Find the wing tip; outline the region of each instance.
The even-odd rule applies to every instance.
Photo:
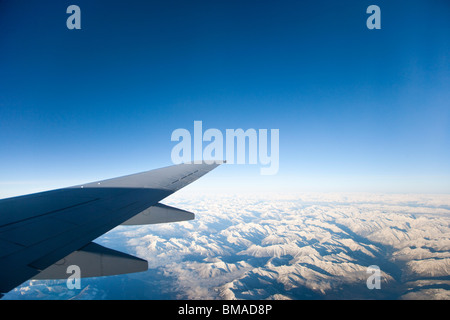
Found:
[[[180,163],[182,164],[186,164],[207,165],[211,165],[218,164],[216,165],[226,164],[227,162],[226,160],[222,160],[213,159],[209,160],[197,160],[186,162]]]

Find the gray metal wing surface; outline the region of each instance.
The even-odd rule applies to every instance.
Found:
[[[196,180],[220,164],[181,164],[117,178],[24,196],[0,200],[0,294],[7,292],[29,279],[50,279],[63,277],[65,269],[69,263],[89,266],[88,276],[99,276],[147,270],[147,261],[97,245],[91,241],[119,225],[157,223],[188,220],[193,219],[193,215],[185,211],[159,204],[161,200]]]

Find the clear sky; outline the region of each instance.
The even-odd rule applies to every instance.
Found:
[[[265,190],[403,192],[450,193],[450,3],[446,1],[256,1],[244,0],[184,1],[0,0],[0,198],[46,188],[61,187],[143,171],[171,164],[171,133],[178,128],[193,130],[194,120],[201,120],[205,129],[280,129],[280,165],[278,175],[261,177],[257,165],[224,165],[197,185],[208,188],[221,187]],[[381,30],[370,30],[366,28],[367,6],[375,4],[381,8]],[[81,8],[81,30],[67,30],[67,6],[75,4]]]

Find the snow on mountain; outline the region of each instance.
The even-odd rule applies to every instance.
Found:
[[[133,254],[149,260],[149,272],[126,276],[144,285],[150,283],[158,288],[159,296],[183,299],[319,299],[327,298],[348,299],[382,298],[387,299],[448,299],[450,291],[450,195],[343,194],[333,193],[327,194],[313,193],[257,195],[209,195],[201,197],[181,192],[165,200],[166,204],[196,213],[196,220],[179,223],[133,227],[120,226],[97,240],[101,244]],[[381,289],[370,290],[367,285],[370,266],[379,266]],[[103,291],[95,292],[95,282],[91,282],[82,296],[109,296]],[[16,289],[25,295],[30,294],[30,286]]]
[[[139,237],[139,232],[131,232],[129,242],[140,256],[149,260],[152,267],[164,270],[165,274],[176,279],[183,289],[178,291],[178,297],[190,297],[190,286],[181,279],[197,278],[195,293],[199,292],[197,285],[202,282],[204,298],[245,299],[294,299],[308,297],[319,297],[360,298],[371,292],[366,285],[368,277],[367,268],[372,265],[379,265],[381,270],[381,281],[385,288],[384,297],[407,297],[411,289],[405,285],[406,281],[417,280],[423,277],[449,277],[450,241],[450,197],[441,195],[383,195],[361,194],[303,194],[262,197],[226,196],[206,197],[198,201],[177,196],[169,198],[166,203],[196,212],[196,220],[172,225],[141,227],[147,231],[145,236]],[[442,289],[437,296],[442,297]]]

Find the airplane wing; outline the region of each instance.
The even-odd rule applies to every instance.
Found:
[[[147,270],[147,261],[95,244],[93,240],[121,224],[130,225],[159,223],[190,220],[194,218],[193,214],[186,211],[170,207],[158,202],[201,177],[220,164],[201,164],[181,164],[117,178],[24,196],[0,200],[0,295],[11,290],[29,279],[66,279],[71,275],[66,273],[68,265],[76,265],[80,267],[82,277],[102,276],[142,271]]]

